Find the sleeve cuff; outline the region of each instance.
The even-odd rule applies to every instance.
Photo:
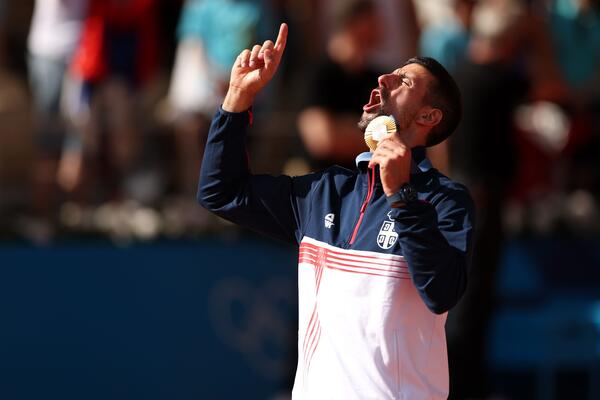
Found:
[[[252,107],[245,111],[237,112],[232,112],[224,110],[221,105],[217,111],[217,115],[222,115],[233,119],[246,124],[252,125],[253,121],[253,112]]]

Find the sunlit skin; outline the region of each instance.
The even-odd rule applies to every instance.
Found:
[[[409,181],[411,161],[411,148],[418,146],[424,146],[429,132],[432,128],[440,122],[443,114],[440,110],[424,104],[423,100],[431,82],[434,78],[425,68],[418,64],[409,64],[388,74],[380,76],[378,80],[379,87],[372,91],[369,101],[363,108],[363,114],[359,123],[359,127],[364,130],[371,120],[380,115],[391,115],[395,118],[398,130],[396,134],[389,135],[380,140],[378,145],[372,156],[369,167],[379,166],[381,179],[384,191],[388,196],[398,191],[403,184]]]
[[[232,68],[230,79],[229,88],[223,103],[222,107],[225,111],[234,112],[242,112],[248,110],[253,103],[256,95],[271,79],[275,73],[278,67],[286,45],[288,31],[288,27],[285,23],[280,26],[279,33],[275,43],[270,40],[265,41],[262,45],[255,45],[252,50],[246,49],[239,54]]]
[[[362,124],[366,126],[371,118],[383,114],[394,115],[399,129],[397,134],[390,135],[380,140],[369,164],[370,168],[379,166],[382,185],[385,193],[389,196],[398,191],[401,186],[409,180],[411,161],[411,148],[425,144],[428,132],[442,119],[442,111],[422,103],[429,83],[433,78],[425,68],[417,64],[409,64],[389,74],[380,76],[378,80],[379,87],[372,92],[369,101],[363,108]],[[223,110],[230,112],[244,112],[252,106],[255,96],[271,80],[279,65],[287,42],[288,28],[286,24],[281,24],[278,36],[275,43],[268,39],[261,45],[255,45],[251,50],[247,49],[241,52],[232,68],[229,87],[222,106]]]

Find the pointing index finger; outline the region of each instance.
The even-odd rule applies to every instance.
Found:
[[[288,27],[286,23],[282,23],[279,30],[278,36],[276,40],[275,47],[275,51],[279,52],[280,53],[282,52],[286,45],[288,31]]]

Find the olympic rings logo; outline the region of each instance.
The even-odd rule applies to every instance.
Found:
[[[296,337],[292,329],[297,320],[297,290],[292,279],[283,277],[273,277],[258,287],[248,279],[236,277],[224,279],[214,285],[209,294],[209,318],[215,334],[229,347],[241,353],[247,364],[261,376],[270,380],[285,378],[290,368],[289,349],[295,347]]]

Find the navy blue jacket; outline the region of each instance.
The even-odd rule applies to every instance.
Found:
[[[198,201],[205,207],[223,218],[271,237],[298,245],[305,235],[340,248],[372,251],[404,256],[413,282],[425,304],[433,313],[440,314],[450,309],[460,298],[466,287],[472,244],[474,206],[467,189],[432,168],[422,148],[412,149],[413,169],[409,180],[418,192],[418,201],[401,208],[391,208],[386,199],[377,171],[366,167],[367,162],[357,162],[358,168],[353,171],[335,166],[320,172],[297,177],[257,175],[250,173],[245,145],[249,120],[249,113],[230,113],[220,109],[213,119],[206,144],[199,182]],[[392,221],[390,232],[385,221]]]

